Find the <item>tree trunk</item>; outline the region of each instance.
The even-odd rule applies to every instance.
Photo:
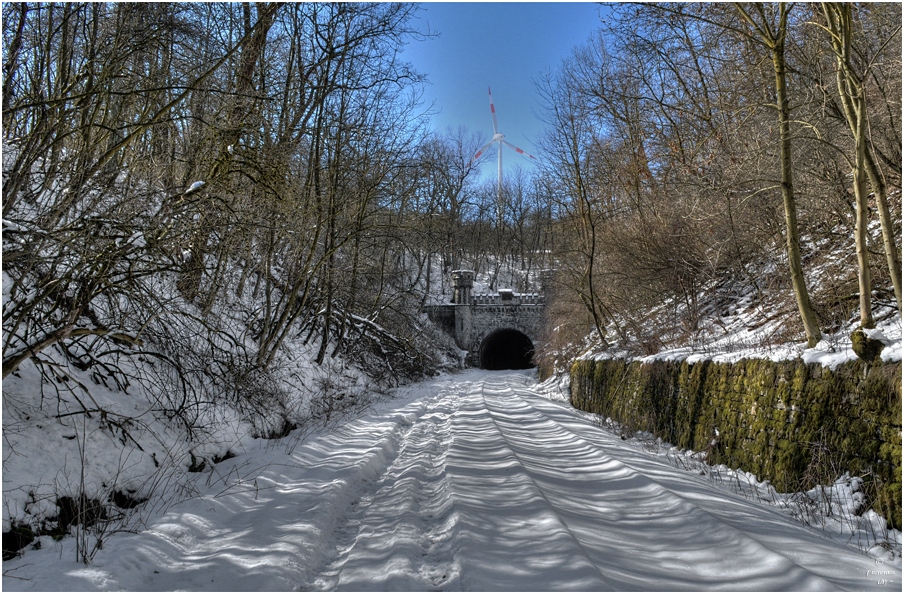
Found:
[[[886,186],[879,172],[871,153],[866,150],[866,172],[875,196],[879,215],[883,239],[883,245],[896,299],[899,315],[902,311],[902,287],[901,274],[902,264],[894,236],[894,228],[888,204]]]
[[[871,327],[873,322],[870,310],[865,316],[864,307],[871,307],[870,296],[863,294],[870,290],[869,284],[868,255],[866,248],[866,227],[868,223],[868,195],[865,184],[867,176],[876,200],[883,237],[883,245],[899,312],[901,312],[901,262],[894,239],[893,224],[888,206],[886,186],[869,149],[869,139],[866,118],[866,101],[863,83],[867,76],[866,72],[858,74],[854,72],[852,60],[852,43],[853,27],[850,3],[821,3],[837,64],[837,85],[843,110],[855,141],[854,185],[857,207],[856,235],[860,285],[861,327]]]
[[[791,150],[791,140],[790,121],[786,82],[786,66],[784,52],[784,43],[786,12],[783,5],[783,14],[777,38],[771,46],[771,50],[774,69],[780,133],[780,152],[781,186],[785,215],[787,251],[793,289],[799,311],[807,337],[808,347],[815,347],[821,338],[821,334],[815,314],[810,301],[804,277],[800,253],[800,244],[796,204],[793,185]]]
[[[868,195],[866,186],[865,163],[865,143],[859,134],[855,143],[856,147],[855,162],[853,168],[853,180],[856,205],[855,240],[858,268],[858,276],[860,316],[860,327],[865,328],[874,328],[871,300],[871,282],[869,264],[869,255],[867,243],[867,228],[869,220]],[[858,121],[862,126],[863,120],[863,112],[858,113]]]
[[[869,255],[867,243],[867,230],[869,219],[868,196],[866,185],[866,149],[865,104],[862,83],[851,69],[850,56],[852,32],[850,6],[844,4],[834,7],[837,19],[833,24],[838,34],[833,40],[837,62],[836,81],[844,111],[854,138],[855,157],[852,168],[852,177],[856,204],[855,247],[857,256],[860,317],[860,327],[865,328],[874,327],[871,299],[871,282],[869,266]]]

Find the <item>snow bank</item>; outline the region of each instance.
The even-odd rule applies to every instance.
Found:
[[[807,363],[818,363],[833,370],[839,365],[857,358],[852,348],[850,335],[858,326],[853,325],[834,334],[825,335],[815,348],[807,348],[803,343],[790,343],[771,345],[766,342],[758,342],[762,333],[741,329],[736,330],[703,347],[698,348],[686,346],[664,349],[653,355],[642,357],[633,356],[623,349],[590,350],[578,358],[596,360],[620,358],[650,362],[655,360],[696,362],[705,361],[732,363],[745,359],[765,359],[773,361],[800,359]],[[902,361],[902,327],[900,315],[895,314],[877,324],[876,329],[864,331],[868,336],[880,340],[885,346],[881,354],[881,360],[888,362]]]

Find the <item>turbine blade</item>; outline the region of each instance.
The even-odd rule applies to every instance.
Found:
[[[488,148],[492,145],[494,141],[492,140],[491,140],[478,150],[474,156],[469,164],[472,163],[482,155],[485,151]]]
[[[493,123],[494,135],[498,133],[498,125],[496,113],[491,92],[490,88],[488,88],[490,107]]]
[[[536,160],[536,157],[533,156],[528,153],[505,140],[500,141],[510,148],[521,154],[525,155],[531,158]]]

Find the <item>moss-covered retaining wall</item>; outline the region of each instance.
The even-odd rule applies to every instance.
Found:
[[[576,408],[606,416],[635,430],[649,431],[680,448],[709,452],[709,463],[744,469],[772,482],[780,491],[791,492],[831,482],[845,471],[865,478],[874,508],[895,527],[901,529],[901,417],[902,375],[900,363],[868,364],[858,360],[839,365],[835,370],[801,361],[744,360],[734,363],[656,361],[647,363],[612,360],[578,360],[571,370],[571,402]]]

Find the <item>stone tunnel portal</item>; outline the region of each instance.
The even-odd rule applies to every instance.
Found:
[[[519,369],[529,369],[535,366],[533,362],[534,347],[530,338],[520,331],[511,329],[500,329],[488,335],[483,341],[479,350],[479,367],[488,370]]]

